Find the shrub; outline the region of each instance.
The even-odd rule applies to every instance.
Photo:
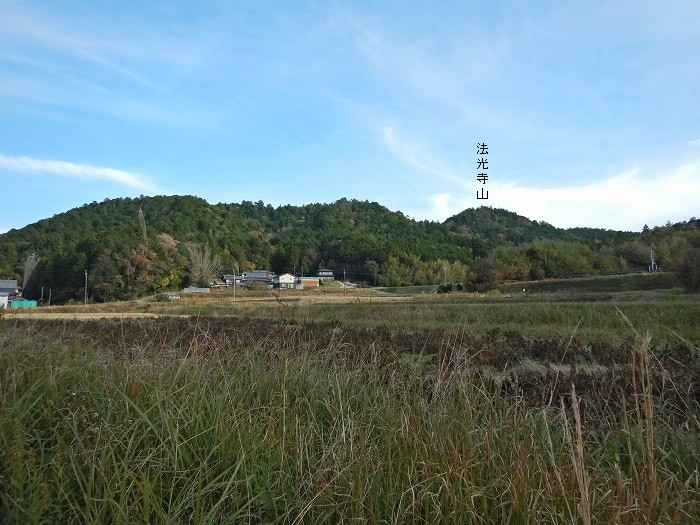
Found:
[[[438,286],[437,293],[450,293],[452,290],[452,284],[450,283],[445,283]]]
[[[677,276],[684,287],[688,290],[695,293],[700,292],[700,248],[693,248],[688,251],[676,271]]]

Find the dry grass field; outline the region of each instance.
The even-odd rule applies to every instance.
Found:
[[[412,296],[399,298],[355,294],[319,294],[312,296],[187,298],[167,303],[146,301],[102,307],[44,308],[23,316],[5,316],[0,323],[0,520],[4,523],[624,523],[696,523],[700,521],[700,302],[696,297],[658,291],[580,296]]]

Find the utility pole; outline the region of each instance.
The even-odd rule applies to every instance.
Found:
[[[52,290],[50,287],[49,292],[48,305],[50,308],[51,304],[51,294]]]
[[[85,273],[85,287],[84,302],[85,306],[87,305],[88,291],[88,271],[86,268]]]
[[[238,267],[238,263],[236,263],[236,268],[234,272],[234,287],[233,300],[235,303],[236,299],[236,288],[237,274],[239,269]]]
[[[343,285],[344,295],[346,295],[347,284],[346,281],[346,271],[344,268],[343,273]]]

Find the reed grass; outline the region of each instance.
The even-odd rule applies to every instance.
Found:
[[[64,337],[43,338],[31,330],[0,333],[0,523],[460,523],[700,523],[700,426],[698,405],[670,406],[656,394],[649,338],[640,338],[629,350],[634,355],[632,403],[622,410],[592,405],[572,392],[553,403],[532,407],[515,396],[505,396],[496,383],[475,372],[467,352],[452,352],[450,361],[440,363],[422,356],[399,356],[389,367],[380,359],[354,364],[337,359],[344,351],[342,340],[334,340],[322,349],[291,337],[279,348],[253,344],[234,353],[221,341],[207,341],[221,347],[219,352],[204,352],[207,334],[180,351],[127,349],[123,359],[92,345]],[[446,343],[459,348],[458,339]]]
[[[681,297],[670,300],[655,299],[646,302],[642,296],[635,302],[574,302],[527,299],[514,300],[505,298],[494,301],[490,299],[422,300],[393,304],[374,302],[328,305],[299,303],[291,303],[283,307],[252,305],[205,310],[198,312],[222,316],[233,315],[244,317],[293,320],[302,323],[310,320],[336,322],[349,326],[372,328],[379,325],[392,329],[423,331],[433,329],[446,329],[466,324],[473,333],[486,333],[497,328],[503,331],[515,331],[531,337],[542,337],[554,335],[567,336],[576,330],[577,336],[590,340],[607,340],[621,336],[634,336],[634,331],[617,314],[617,307],[621,305],[633,326],[643,326],[656,338],[675,339],[671,331],[700,344],[700,300],[696,297]]]

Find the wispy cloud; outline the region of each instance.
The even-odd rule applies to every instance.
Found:
[[[71,179],[91,180],[111,182],[149,193],[163,193],[160,189],[146,178],[139,174],[112,168],[53,160],[42,160],[25,157],[17,157],[0,155],[0,170],[18,173],[32,173],[58,176]]]
[[[38,103],[58,108],[69,108],[126,119],[157,121],[186,124],[201,123],[202,108],[197,99],[179,91],[183,78],[189,78],[200,66],[202,49],[199,38],[188,38],[179,27],[165,20],[156,30],[137,16],[133,19],[115,14],[109,15],[94,13],[67,16],[59,10],[16,5],[0,6],[0,17],[5,23],[0,34],[0,64],[3,68],[3,80],[0,84],[0,93],[16,98],[24,105]]]
[[[394,101],[402,112],[406,112],[406,100],[420,99],[424,103],[411,105],[411,112],[429,119],[438,109],[449,114],[454,118],[482,126],[500,126],[513,115],[505,116],[498,107],[485,107],[485,101],[479,94],[481,89],[490,82],[495,83],[510,52],[506,39],[493,33],[486,34],[475,25],[471,25],[458,37],[441,37],[437,36],[416,38],[410,27],[401,27],[410,22],[403,17],[385,13],[386,19],[356,10],[347,9],[341,14],[359,56],[393,88]],[[427,118],[422,109],[426,103],[430,105],[431,111]],[[397,23],[389,23],[387,18],[398,19]]]
[[[118,16],[108,15],[110,20],[104,15],[68,17],[62,14],[51,15],[47,8],[17,7],[10,8],[0,7],[0,13],[7,23],[4,37],[19,41],[25,50],[38,49],[50,50],[53,57],[71,57],[112,70],[134,81],[153,86],[159,84],[123,64],[135,65],[140,63],[159,64],[163,63],[176,67],[190,67],[199,61],[199,57],[191,42],[179,35],[166,23],[154,34],[152,27],[143,27],[139,21],[131,19],[127,22]]]
[[[692,146],[700,147],[700,139],[696,139],[696,140],[689,141],[689,144]]]
[[[420,171],[439,177],[444,180],[459,184],[463,183],[463,178],[456,176],[454,170],[444,163],[431,152],[429,146],[414,137],[410,137],[403,133],[399,135],[396,129],[393,125],[386,125],[382,131],[382,137],[385,145],[390,152],[398,159],[402,162]]]

